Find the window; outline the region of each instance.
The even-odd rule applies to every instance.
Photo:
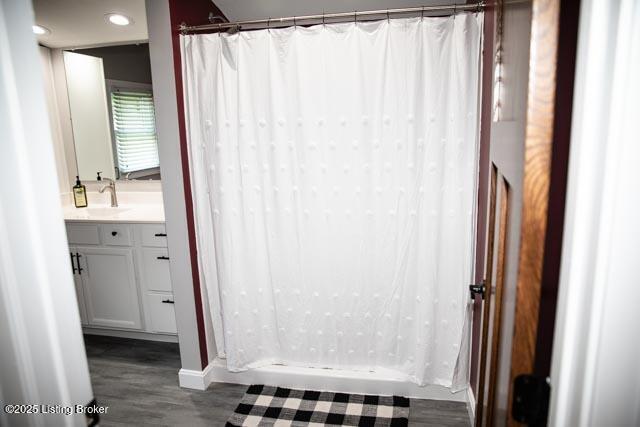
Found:
[[[112,86],[110,92],[111,110],[113,129],[114,146],[119,172],[127,174],[133,172],[155,168],[159,167],[159,162],[155,122],[155,115],[152,91],[131,87],[120,87]]]

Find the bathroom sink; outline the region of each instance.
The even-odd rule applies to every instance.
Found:
[[[126,212],[130,210],[130,208],[116,207],[90,207],[83,209],[86,213],[92,216],[116,215]]]

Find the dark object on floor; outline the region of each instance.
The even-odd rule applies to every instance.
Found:
[[[252,385],[248,389],[234,413],[227,422],[227,427],[276,425],[289,426],[330,425],[373,427],[383,426],[398,427],[408,425],[409,411],[409,398],[395,396],[376,396],[314,391],[307,391],[260,385]]]

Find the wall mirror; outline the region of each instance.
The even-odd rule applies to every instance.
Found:
[[[77,172],[82,181],[95,180],[99,171],[103,177],[120,180],[159,180],[160,176],[153,96],[148,48],[148,44],[139,44],[64,51],[63,56]]]

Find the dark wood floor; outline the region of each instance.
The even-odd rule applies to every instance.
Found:
[[[223,426],[243,396],[246,386],[227,384],[213,384],[206,392],[192,391],[178,387],[177,375],[180,365],[178,345],[174,344],[86,335],[85,342],[94,394],[99,404],[109,407],[107,414],[101,417],[101,426],[125,426],[137,425],[172,426]],[[469,426],[465,403],[412,399],[410,407],[410,426]]]

